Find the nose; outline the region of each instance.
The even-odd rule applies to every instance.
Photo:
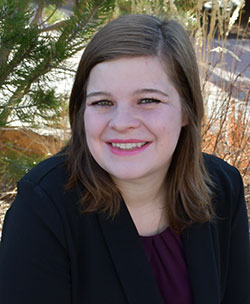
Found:
[[[109,123],[109,127],[117,131],[122,132],[127,131],[125,130],[137,128],[140,126],[140,121],[135,112],[135,110],[128,107],[117,107],[116,111],[114,111]]]

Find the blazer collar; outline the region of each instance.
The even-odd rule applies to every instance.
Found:
[[[104,237],[112,258],[113,262],[127,298],[129,304],[147,303],[164,304],[156,282],[154,278],[141,241],[127,208],[124,202],[122,202],[119,214],[113,219],[107,219],[106,214],[99,214],[98,218],[103,232]]]
[[[218,268],[214,246],[213,228],[211,223],[207,223],[203,224],[197,224],[186,230],[182,235],[183,242],[186,259],[190,277],[193,294],[193,304],[216,304],[220,303],[220,287]]]

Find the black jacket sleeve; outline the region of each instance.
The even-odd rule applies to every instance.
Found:
[[[238,179],[234,179],[233,190],[233,199],[235,203],[232,212],[230,231],[230,239],[228,247],[229,256],[227,280],[226,284],[226,288],[222,304],[234,303],[241,304],[246,304],[250,303],[250,253],[248,221],[246,206],[244,195],[244,190],[242,180],[237,170],[238,175]]]
[[[71,304],[71,288],[69,260],[66,248],[62,222],[59,214],[47,194],[42,190],[40,186],[33,185],[31,182],[23,180],[19,185],[19,190],[16,199],[7,213],[4,224],[2,241],[0,247],[0,304],[53,304],[57,303],[64,304]]]

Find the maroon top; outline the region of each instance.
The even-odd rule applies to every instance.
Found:
[[[175,233],[169,228],[168,228],[159,234],[152,236],[141,236],[142,241],[155,278],[158,284],[159,289],[165,304],[192,304],[192,297],[190,283],[184,254],[184,250],[181,237]]]

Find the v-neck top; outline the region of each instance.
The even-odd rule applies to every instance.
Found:
[[[184,254],[184,250],[181,237],[175,233],[174,233],[169,227],[162,232],[156,235],[150,236],[140,236],[145,249],[147,257],[151,266],[153,274],[157,283],[164,302],[166,304],[192,304],[192,296],[189,276]]]

